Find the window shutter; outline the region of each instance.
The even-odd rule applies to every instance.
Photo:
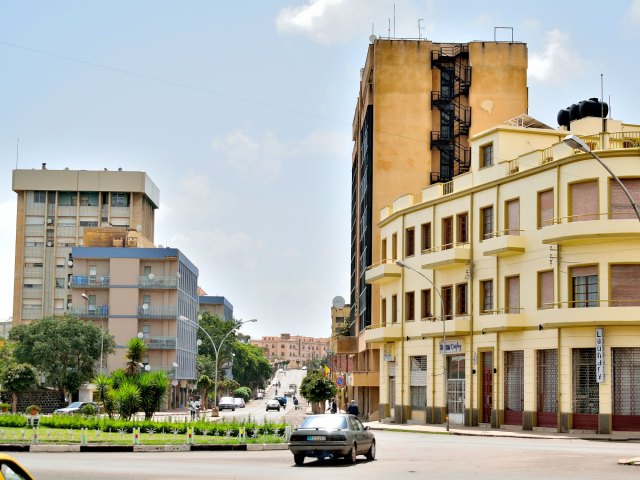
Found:
[[[640,305],[640,264],[623,264],[619,265],[611,265],[611,306],[636,306]]]
[[[549,190],[547,191],[539,193],[539,223],[538,227],[541,228],[552,224],[554,215],[553,200],[553,190]]]
[[[554,299],[554,292],[553,290],[554,286],[553,271],[548,271],[544,272],[539,272],[539,289],[540,295],[539,308],[552,308]]]
[[[571,200],[572,216],[571,221],[583,221],[596,220],[599,218],[598,211],[598,182],[594,180],[585,182],[578,183],[571,186]]]
[[[508,235],[520,235],[520,211],[519,200],[512,200],[507,203],[507,209]]]
[[[610,179],[609,200],[609,215],[611,219],[635,219],[636,217],[635,213],[625,193],[615,180]],[[636,203],[640,200],[640,179],[636,178],[632,179],[620,179],[629,192]]]

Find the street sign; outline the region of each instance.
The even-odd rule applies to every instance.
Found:
[[[343,376],[341,375],[336,377],[336,385],[339,387],[343,387],[345,384],[345,380]]]
[[[604,352],[604,328],[596,328],[596,377],[597,383],[604,383],[605,379]]]

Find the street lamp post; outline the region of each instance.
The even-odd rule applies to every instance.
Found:
[[[197,327],[201,329],[210,341],[215,353],[215,364],[214,387],[214,404],[212,407],[212,412],[217,410],[217,392],[219,372],[219,357],[222,346],[231,333],[237,330],[246,323],[257,322],[257,319],[252,319],[244,321],[238,321],[234,327],[226,333],[220,342],[217,346],[212,338],[206,330],[200,325],[194,321],[184,316],[180,316],[179,319]]]
[[[630,193],[618,177],[604,162],[581,138],[575,135],[567,135],[563,140],[564,143],[572,148],[577,149],[592,156],[597,161],[601,164],[618,184],[627,197],[639,221],[640,221],[640,209],[638,205],[634,200]]]
[[[443,371],[443,391],[445,414],[446,431],[449,431],[449,423],[447,389],[447,375],[448,371],[447,364],[446,339],[446,331],[445,320],[446,318],[443,299],[440,292],[431,279],[430,279],[422,273],[401,260],[396,260],[396,264],[402,268],[405,268],[413,271],[428,281],[432,286],[440,299],[442,324],[443,328],[443,338],[441,347],[442,349]]]

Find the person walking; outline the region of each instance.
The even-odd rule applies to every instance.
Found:
[[[331,414],[336,414],[337,412],[337,404],[335,400],[336,399],[332,399],[330,407],[330,410]]]
[[[191,419],[192,421],[196,419],[197,412],[199,408],[198,402],[193,398],[192,397],[189,403],[189,407]]]
[[[358,406],[355,401],[356,400],[351,400],[349,405],[347,409],[347,413],[350,414],[356,415],[356,417],[359,413],[359,409]]]

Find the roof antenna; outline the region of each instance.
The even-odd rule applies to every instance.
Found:
[[[605,115],[604,114],[604,83],[604,79],[603,81],[604,74],[601,74],[601,96],[600,100],[601,106],[602,131],[604,133],[606,132],[606,128],[607,124]]]
[[[392,19],[388,18],[388,38],[391,39],[391,20]]]
[[[394,38],[396,38],[396,31],[395,27],[396,21],[395,7],[395,3],[394,2],[393,9],[393,28]]]
[[[419,19],[418,20],[418,31],[419,35],[418,38],[420,41],[421,37],[421,30],[425,28],[422,25],[421,27],[421,22],[422,22],[425,20],[421,18]]]

